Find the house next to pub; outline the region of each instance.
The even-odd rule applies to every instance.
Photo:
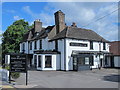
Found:
[[[116,68],[120,68],[120,41],[114,41],[110,43],[110,51],[111,55],[106,55],[106,60],[105,58],[106,61],[105,62],[107,66],[107,67]],[[109,65],[108,63],[109,61]]]
[[[42,26],[42,22],[39,20],[35,20],[34,23],[34,27],[26,33],[23,37],[23,39],[20,44],[20,52],[28,55],[28,66],[36,68],[36,70],[63,70],[67,71],[72,70],[84,70],[94,68],[104,67],[105,65],[105,56],[110,54],[109,51],[109,41],[108,41],[99,35],[95,32],[91,30],[81,28],[77,27],[76,23],[72,23],[72,25],[71,26],[67,26],[65,22],[65,14],[60,10],[54,13],[55,19],[55,25],[44,28]]]

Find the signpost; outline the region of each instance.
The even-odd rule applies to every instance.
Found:
[[[25,54],[11,54],[10,57],[10,68],[9,81],[10,81],[11,72],[15,72],[26,73],[26,86],[27,84],[27,55]]]

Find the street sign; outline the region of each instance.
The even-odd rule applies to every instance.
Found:
[[[27,73],[27,55],[25,54],[10,54],[10,67],[9,80],[10,84],[11,82],[11,72],[15,72],[26,73],[26,86],[27,84],[27,80],[28,82],[27,78],[28,74]]]
[[[10,55],[10,72],[20,72],[25,73],[27,70],[27,64],[26,63],[27,59],[25,54],[14,54]]]

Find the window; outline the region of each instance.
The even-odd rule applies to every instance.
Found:
[[[107,43],[103,42],[103,50],[106,50],[106,44]]]
[[[41,67],[41,56],[38,56],[38,67]]]
[[[85,57],[85,65],[89,65],[89,57]]]
[[[51,61],[52,57],[50,56],[45,56],[45,68],[51,68],[52,66],[52,59]]]
[[[56,52],[58,49],[58,42],[59,41],[55,40],[55,48]]]
[[[70,46],[78,46],[83,47],[87,47],[87,44],[83,43],[74,43],[72,42],[71,41]]]
[[[92,66],[94,65],[94,57],[92,55],[90,58],[89,64]]]
[[[32,50],[32,42],[30,42],[30,50]]]
[[[34,44],[34,49],[37,49],[37,41],[35,41]]]
[[[39,41],[40,45],[40,49],[42,49],[42,40]]]
[[[25,49],[25,43],[23,43],[22,46],[22,50],[24,53]]]
[[[90,41],[90,49],[93,49],[93,41]]]

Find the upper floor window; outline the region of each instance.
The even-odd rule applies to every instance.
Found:
[[[37,49],[37,41],[35,41],[34,44],[34,49]]]
[[[42,48],[42,40],[39,41],[40,47],[41,50]]]
[[[90,41],[90,49],[93,49],[93,41]]]
[[[106,44],[107,43],[103,42],[103,50],[106,50]]]
[[[30,50],[32,50],[32,42],[30,42]]]
[[[71,41],[70,46],[78,46],[83,47],[87,47],[87,44],[83,43],[74,43],[72,42]]]

